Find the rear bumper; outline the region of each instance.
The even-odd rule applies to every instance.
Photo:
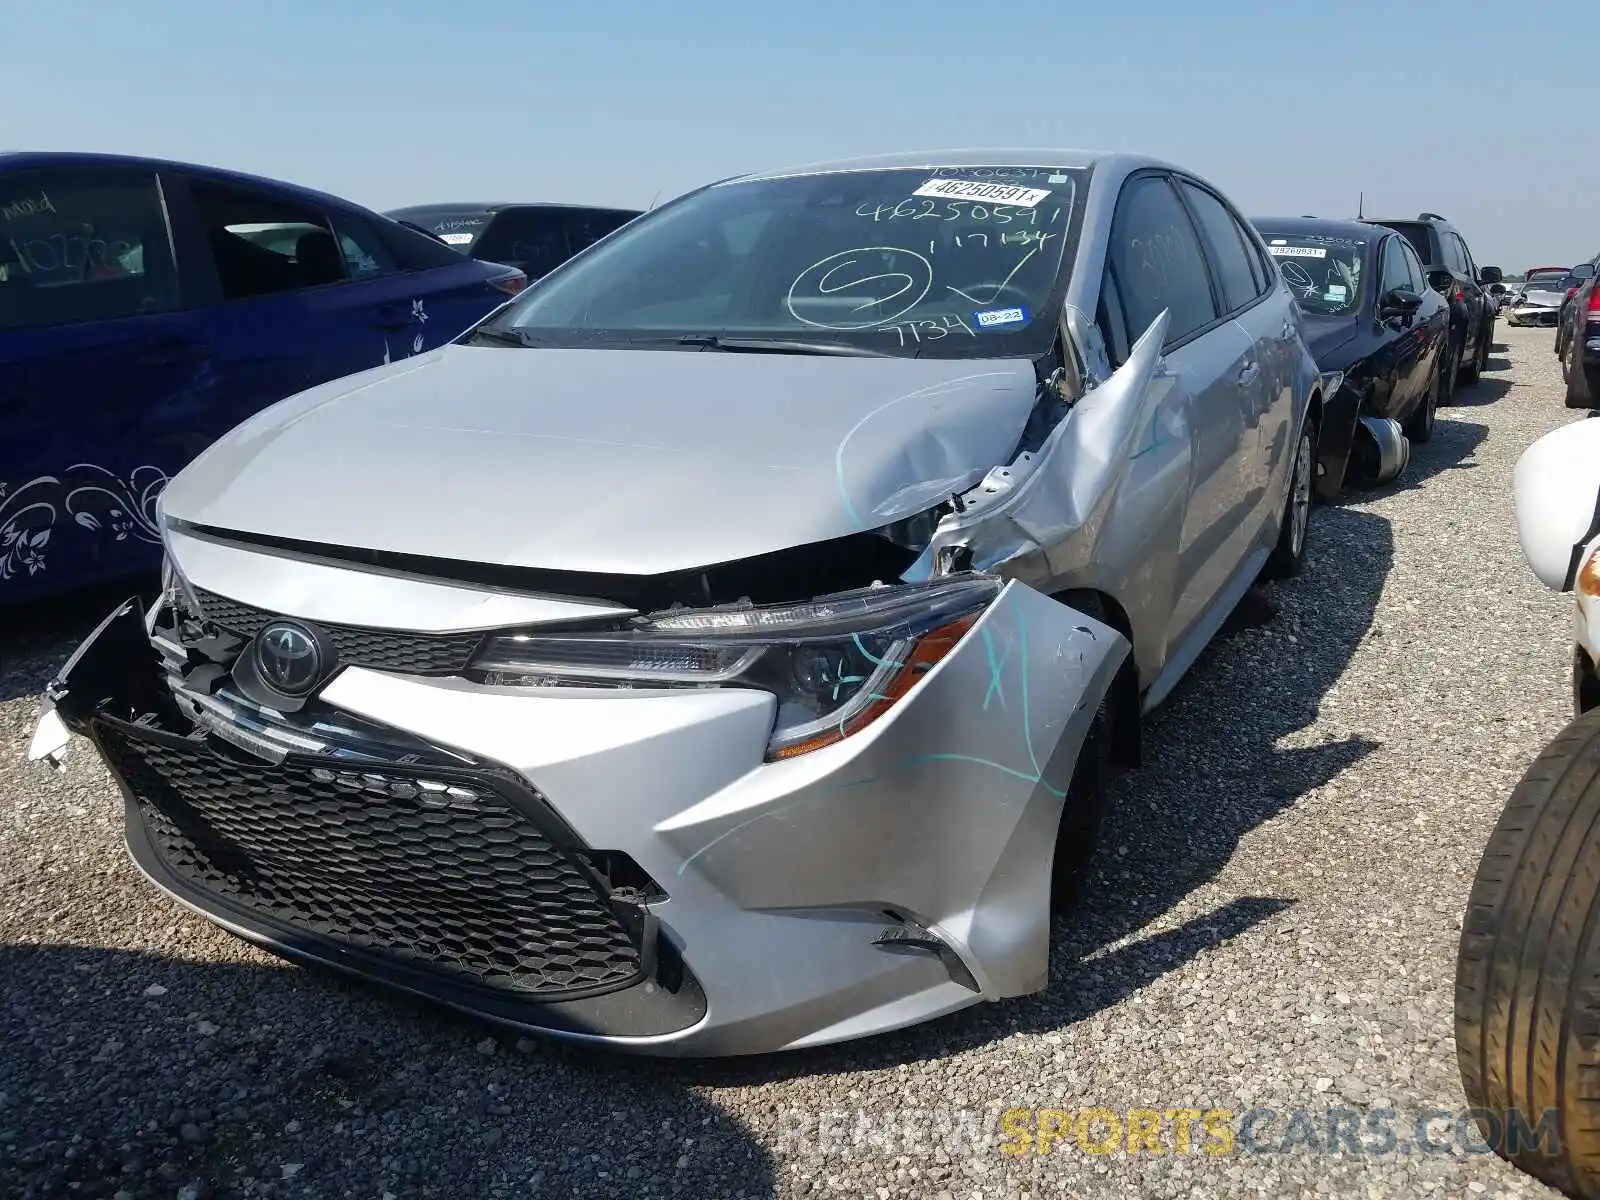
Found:
[[[913,1024],[982,1001],[1039,990],[1047,979],[1049,878],[1056,828],[1083,733],[1128,649],[1116,632],[1013,582],[957,648],[884,717],[843,742],[787,762],[763,762],[772,698],[742,691],[575,695],[347,668],[319,696],[326,715],[359,718],[460,759],[342,763],[307,753],[269,764],[186,722],[161,681],[145,620],[131,601],[95,632],[54,684],[35,753],[47,753],[56,720],[92,739],[123,790],[132,858],[157,887],[235,934],[288,957],[350,972],[513,1027],[649,1053],[707,1055],[759,1052],[839,1041]],[[421,812],[423,782],[470,792],[464,816]]]

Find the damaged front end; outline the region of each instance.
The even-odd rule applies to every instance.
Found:
[[[631,577],[475,565],[295,543],[166,520],[169,565],[162,595],[146,614],[130,599],[106,618],[52,681],[28,756],[59,767],[73,731],[91,739],[123,790],[131,856],[157,886],[232,932],[292,958],[345,970],[520,1028],[658,1053],[731,1054],[821,1044],[909,1025],[977,1002],[1036,991],[1047,979],[1052,861],[1081,746],[1132,646],[1120,631],[1040,590],[1087,561],[1121,471],[1159,478],[1186,462],[1188,431],[1160,403],[1171,383],[1159,371],[1162,317],[1115,374],[1070,361],[1041,374],[1039,400],[1011,460],[938,499],[906,492],[875,529],[701,569]]]

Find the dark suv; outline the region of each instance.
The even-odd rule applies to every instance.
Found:
[[[430,204],[391,210],[383,215],[428,232],[464,254],[488,262],[518,267],[531,282],[640,214],[637,210],[553,203],[520,203],[512,204]]]
[[[1440,215],[1425,212],[1412,219],[1366,219],[1370,223],[1393,229],[1404,236],[1425,264],[1429,285],[1446,297],[1451,308],[1450,339],[1447,351],[1456,370],[1446,370],[1440,402],[1445,402],[1453,393],[1457,376],[1469,383],[1476,381],[1486,364],[1492,343],[1498,303],[1488,289],[1503,280],[1502,271],[1496,267],[1478,268],[1465,241],[1457,229]]]
[[[1600,254],[1588,261],[1575,266],[1563,282],[1566,295],[1558,320],[1555,351],[1561,362],[1566,386],[1566,405],[1570,408],[1600,409]]]

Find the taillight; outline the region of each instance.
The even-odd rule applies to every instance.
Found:
[[[1591,289],[1586,306],[1587,310],[1587,321],[1600,321],[1600,287]]]
[[[1458,303],[1464,302],[1465,298],[1463,289],[1458,286],[1454,292],[1453,299]]]
[[[508,294],[516,294],[525,288],[528,282],[525,273],[519,270],[513,270],[504,275],[495,277],[488,281],[491,286]]]
[[[1576,287],[1570,287],[1566,294],[1566,299],[1570,300],[1575,295],[1579,289]]]

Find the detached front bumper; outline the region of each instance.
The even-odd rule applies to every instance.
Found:
[[[1523,307],[1512,307],[1502,310],[1508,324],[1515,326],[1541,326],[1554,327],[1558,322],[1559,308],[1549,307],[1521,306]]]
[[[236,934],[291,958],[339,968],[514,1027],[658,1054],[712,1055],[760,1052],[857,1038],[1045,986],[1048,962],[1050,869],[1061,809],[1085,731],[1130,647],[1113,629],[1012,582],[955,648],[884,716],[841,742],[782,762],[763,761],[774,701],[752,690],[594,692],[563,688],[513,688],[344,667],[293,727],[306,746],[273,762],[253,751],[249,724],[197,726],[166,685],[150,635],[154,623],[131,600],[112,613],[71,658],[49,692],[29,756],[60,761],[69,728],[91,739],[123,789],[131,857],[157,887]]]

